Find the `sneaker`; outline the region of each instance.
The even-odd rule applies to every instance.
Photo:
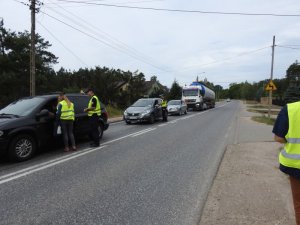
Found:
[[[68,147],[64,149],[64,152],[67,152],[71,150],[69,149]]]
[[[77,148],[76,147],[72,147],[72,151],[77,151]]]

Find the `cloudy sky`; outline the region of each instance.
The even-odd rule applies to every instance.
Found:
[[[182,85],[191,83],[198,75],[200,80],[206,78],[211,82],[218,84],[226,88],[230,83],[247,81],[252,82],[270,78],[271,68],[272,38],[276,36],[274,71],[274,78],[283,78],[289,65],[300,59],[300,0],[194,0],[46,0],[41,0],[43,4],[37,16],[36,31],[53,45],[49,50],[59,57],[59,64],[53,67],[57,70],[61,67],[73,70],[98,66],[133,71],[138,70],[144,73],[147,79],[156,74],[161,83],[170,87],[175,79]],[[21,3],[29,4],[29,0],[0,0],[0,15],[4,20],[4,26],[14,31],[30,30],[30,14],[29,7]],[[273,16],[257,15],[258,14],[273,14]],[[128,8],[111,6],[130,6]],[[167,10],[152,10],[154,9],[169,9]],[[257,14],[255,15],[240,15],[242,14]]]

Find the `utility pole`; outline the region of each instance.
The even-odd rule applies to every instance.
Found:
[[[270,81],[271,83],[273,78],[273,73],[274,59],[275,43],[275,36],[273,36],[272,54],[271,70],[271,74]],[[269,103],[268,114],[268,118],[270,118],[271,109],[272,101],[272,88],[269,92]]]
[[[35,22],[36,4],[36,0],[31,0],[30,11],[31,9],[31,39],[30,58],[30,96],[35,96],[35,77],[36,73],[35,62]]]

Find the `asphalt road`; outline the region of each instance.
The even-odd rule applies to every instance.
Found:
[[[105,133],[100,147],[92,149],[87,147],[87,143],[83,142],[79,145],[80,150],[73,153],[63,153],[61,149],[44,153],[27,162],[15,164],[11,164],[4,162],[0,162],[0,224],[60,224],[115,225],[120,224],[137,225],[170,224],[183,225],[188,224],[195,225],[199,222],[203,205],[227,144],[235,142],[236,120],[240,103],[233,101],[228,103],[218,103],[215,109],[199,112],[190,112],[186,115],[169,117],[169,123],[159,122],[152,125],[146,124],[127,125],[123,122],[113,123]]]

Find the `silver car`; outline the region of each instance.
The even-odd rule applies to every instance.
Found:
[[[176,115],[174,114],[178,115],[187,114],[187,106],[185,102],[181,100],[171,100],[168,102],[167,111],[168,109],[168,114],[171,115]]]

